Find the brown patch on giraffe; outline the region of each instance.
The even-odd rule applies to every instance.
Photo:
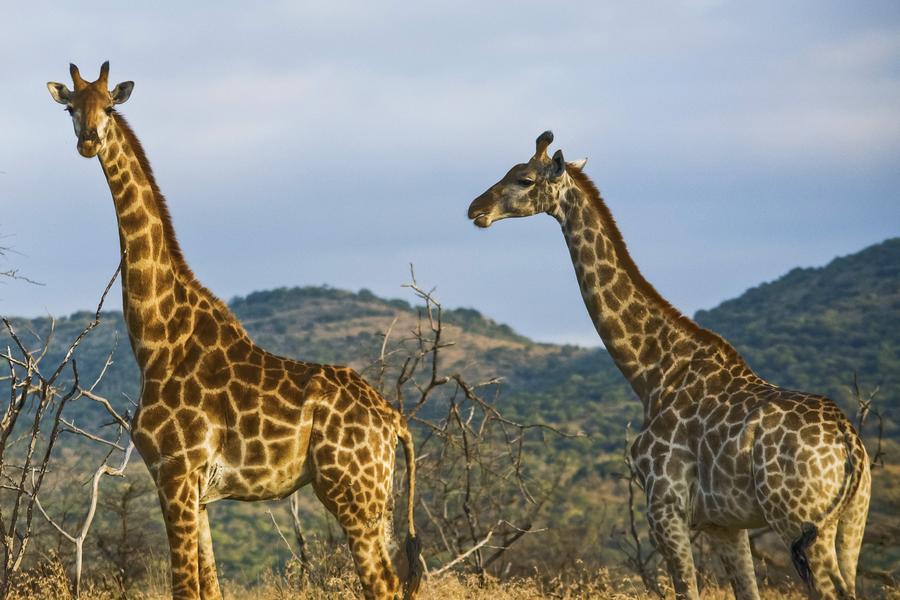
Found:
[[[254,413],[242,415],[240,418],[239,427],[239,431],[243,437],[247,438],[251,437],[255,437],[260,434],[261,422],[259,415]]]
[[[285,438],[293,435],[296,428],[278,423],[271,419],[264,419],[262,422],[262,427],[261,431],[262,437],[269,440],[276,439]]]
[[[242,362],[246,360],[251,351],[251,346],[249,342],[245,340],[238,340],[229,346],[227,352],[227,357],[230,362]]]
[[[201,384],[208,389],[219,389],[225,387],[230,380],[231,374],[225,354],[220,348],[217,348],[205,354],[199,365],[198,378]]]
[[[138,422],[141,429],[146,430],[154,433],[170,415],[170,411],[161,405],[155,405],[139,412],[139,418]]]
[[[201,345],[212,346],[218,339],[219,326],[213,319],[210,313],[205,311],[194,311],[194,323],[193,334]]]

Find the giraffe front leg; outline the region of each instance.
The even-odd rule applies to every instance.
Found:
[[[733,529],[713,528],[706,530],[707,535],[712,539],[724,568],[730,579],[734,592],[736,600],[760,600],[749,540],[749,532],[744,529]]]
[[[203,504],[199,509],[199,528],[198,532],[199,562],[200,594],[203,600],[221,600],[222,596],[218,582],[215,560],[213,550],[211,532],[209,524],[207,507]]]
[[[197,600],[201,598],[199,576],[199,475],[195,473],[187,474],[169,474],[162,472],[158,479],[158,490],[170,548],[172,593],[174,600]]]
[[[674,587],[676,600],[699,600],[699,595],[692,553],[692,547],[689,528],[683,510],[673,501],[666,500],[658,501],[649,500],[647,517],[649,522],[651,536],[659,552],[666,562]]]

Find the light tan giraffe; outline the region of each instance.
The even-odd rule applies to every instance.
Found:
[[[832,401],[821,396],[781,389],[759,378],[728,342],[679,313],[645,280],[630,257],[610,212],[591,180],[583,172],[584,161],[568,164],[558,150],[551,159],[546,152],[553,136],[548,130],[536,139],[537,153],[526,163],[514,165],[502,179],[471,203],[467,216],[484,229],[500,219],[548,213],[561,224],[586,306],[609,354],[644,404],[644,423],[631,448],[631,456],[646,494],[648,518],[654,542],[665,559],[678,598],[699,598],[691,548],[690,530],[703,530],[715,540],[738,600],[759,598],[747,529],[771,526],[790,547],[793,563],[815,598],[854,598],[856,568],[870,498],[870,477],[867,453],[852,425]]]
[[[178,599],[220,598],[206,505],[219,499],[260,500],[285,497],[310,482],[320,500],[338,520],[346,534],[366,598],[412,597],[418,585],[420,569],[413,519],[415,468],[413,445],[404,417],[350,368],[307,363],[274,356],[254,344],[229,308],[198,282],[182,256],[165,202],[137,137],[115,108],[129,98],[134,83],[125,82],[108,91],[108,61],[95,82],[85,82],[74,65],[69,66],[75,89],[49,82],[50,95],[72,115],[80,155],[99,158],[114,200],[123,257],[122,274],[123,310],[131,343],[141,374],[140,404],[133,422],[132,438],[156,482],[170,546],[173,596]],[[398,438],[405,450],[408,482],[406,553],[396,552],[403,583],[392,562],[392,482]]]

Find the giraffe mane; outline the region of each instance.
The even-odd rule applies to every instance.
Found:
[[[159,212],[165,241],[173,262],[178,268],[178,273],[189,283],[195,286],[200,293],[205,294],[210,302],[229,316],[234,323],[243,331],[243,327],[227,305],[199,281],[186,261],[176,236],[167,202],[156,181],[148,158],[139,139],[122,114],[117,111],[113,111],[112,116],[130,146],[144,173],[154,195]]]
[[[702,340],[718,347],[730,359],[741,363],[746,366],[746,362],[737,350],[727,341],[718,334],[703,327],[671,305],[642,274],[630,254],[620,230],[611,212],[594,182],[579,168],[567,165],[567,172],[598,209],[609,239],[612,243],[623,267],[627,272],[636,288],[648,298],[662,307],[664,313],[678,325]]]

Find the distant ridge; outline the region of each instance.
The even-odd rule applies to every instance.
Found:
[[[885,532],[877,564],[889,570],[900,564],[893,530],[900,487],[896,484],[900,382],[900,239],[891,239],[853,254],[835,259],[822,268],[796,268],[778,279],[758,286],[710,310],[697,312],[696,320],[727,337],[759,373],[775,384],[825,394],[839,402],[852,418],[856,410],[847,389],[856,371],[865,392],[880,386],[877,402],[885,417],[886,469],[873,471],[877,480],[867,536]],[[496,403],[505,416],[520,421],[539,422],[589,434],[589,438],[544,438],[532,461],[572,473],[565,487],[565,513],[555,515],[554,526],[590,532],[606,531],[608,484],[619,480],[623,471],[622,453],[628,424],[635,430],[642,422],[641,406],[604,349],[537,343],[471,308],[445,311],[445,340],[456,342],[443,350],[442,373],[461,372],[470,383],[499,375],[503,383],[481,389],[484,398]],[[232,299],[230,304],[256,342],[276,353],[317,362],[348,363],[372,378],[374,371],[365,369],[377,357],[385,331],[394,323],[391,340],[409,339],[420,309],[407,300],[381,298],[366,289],[355,292],[322,286],[269,289]],[[261,509],[250,504],[225,502],[215,505],[214,533],[224,572],[257,572],[281,560],[271,549],[281,547]],[[134,412],[128,398],[137,399],[139,375],[126,337],[121,311],[105,312],[100,326],[86,338],[76,355],[82,380],[92,380],[117,342],[115,361],[98,391],[123,411]],[[83,311],[58,319],[49,361],[59,358],[64,347],[93,317],[93,312]],[[87,429],[97,430],[110,419],[96,403],[81,401],[66,406],[66,416]],[[50,319],[13,319],[25,341],[29,330],[47,336]],[[442,419],[447,406],[433,397],[424,416]],[[870,446],[876,426],[871,422],[864,432]],[[420,440],[427,438],[426,431],[417,431]]]
[[[713,309],[698,311],[695,318],[702,325],[720,333],[736,346],[757,372],[775,384],[829,395],[851,411],[848,390],[855,371],[866,390],[880,385],[881,404],[887,407],[888,435],[899,437],[891,410],[900,394],[900,238],[893,238],[850,255],[837,258],[824,267],[794,269],[774,281],[759,285]],[[603,349],[537,343],[471,308],[445,310],[445,338],[456,343],[444,351],[444,368],[464,371],[470,379],[498,376],[503,378],[501,401],[510,410],[545,421],[572,424],[591,432],[600,448],[617,448],[625,422],[640,423],[640,406]],[[232,299],[229,303],[256,342],[273,352],[310,361],[348,364],[362,370],[375,359],[385,332],[396,318],[392,340],[409,336],[420,310],[408,300],[380,298],[367,289],[353,292],[321,285],[260,291]],[[84,342],[77,355],[81,373],[96,373],[119,337],[116,359],[100,391],[125,406],[125,395],[136,399],[139,378],[125,335],[121,312],[105,312],[103,322]],[[86,310],[58,319],[51,359],[62,352],[61,342],[71,339],[94,316]],[[14,319],[17,328],[47,335],[49,318]],[[94,407],[71,407],[77,411]]]

